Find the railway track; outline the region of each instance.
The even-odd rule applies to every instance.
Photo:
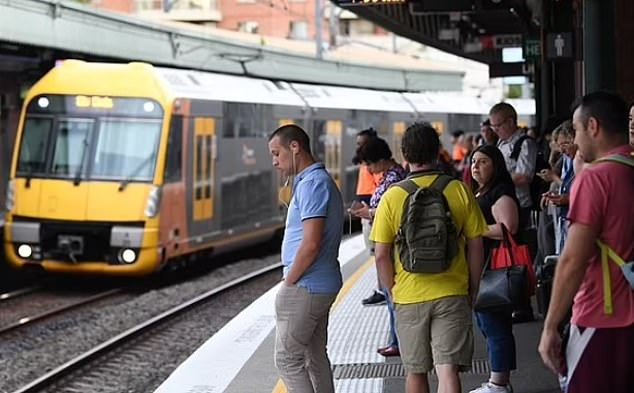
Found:
[[[281,267],[281,263],[275,263],[233,280],[193,298],[121,333],[81,354],[16,390],[12,393],[54,392],[77,391],[72,385],[81,386],[84,392],[88,385],[103,388],[102,384],[109,379],[100,375],[112,371],[113,366],[108,367],[110,357],[119,368],[123,363],[131,362],[126,368],[138,368],[148,356],[155,356],[159,352],[166,352],[165,344],[183,338],[183,332],[188,330],[169,326],[197,317],[200,313],[196,313],[203,305],[242,288],[252,281],[269,277]],[[119,356],[123,351],[132,351],[134,355]],[[162,334],[170,334],[171,331],[172,337],[156,338]],[[109,370],[100,372],[94,371],[101,368]]]
[[[0,305],[3,302],[17,298],[31,293],[39,290],[43,287],[39,286],[30,286],[32,287],[27,287],[3,293],[0,294]]]
[[[46,307],[46,309],[35,311],[25,315],[23,314],[12,320],[0,321],[0,336],[43,320],[69,311],[83,307],[100,300],[122,293],[125,288],[116,288],[104,291],[85,297],[80,297],[78,301],[64,302],[60,299],[60,305]],[[12,292],[12,296],[8,296],[3,300],[14,299],[28,295],[34,296],[38,291],[42,291],[42,287],[31,287]],[[2,312],[9,313],[6,309]],[[51,293],[41,292],[50,295]],[[40,295],[41,297],[46,295]]]

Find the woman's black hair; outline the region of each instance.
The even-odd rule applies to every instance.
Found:
[[[369,139],[368,142],[359,149],[359,157],[362,162],[370,163],[374,163],[378,162],[382,160],[388,160],[392,158],[392,153],[390,148],[387,142],[383,139],[379,137],[374,137],[376,138]]]
[[[378,137],[377,132],[374,128],[371,127],[366,129],[362,130],[357,133],[357,137],[365,137],[369,141]],[[355,165],[359,165],[362,161],[361,154],[361,147],[360,147],[355,150],[355,154],[352,159],[352,163]]]
[[[510,187],[514,190],[515,187],[510,174],[508,170],[503,156],[499,149],[495,146],[486,144],[475,149],[471,157],[473,161],[473,155],[478,152],[483,154],[490,158],[492,161],[494,171],[492,177],[486,185],[480,185],[480,188],[484,188],[491,189],[501,184],[506,187]],[[474,191],[478,189],[477,181],[473,180],[472,184]]]
[[[369,138],[376,138],[377,136],[377,131],[372,127],[365,129],[357,133],[357,136],[365,136]]]

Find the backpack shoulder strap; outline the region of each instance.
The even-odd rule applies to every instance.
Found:
[[[440,171],[424,171],[422,172],[418,172],[410,173],[407,178],[399,182],[392,184],[392,186],[396,186],[402,188],[410,194],[414,193],[418,188],[420,188],[418,184],[413,181],[412,179],[425,176],[434,175],[441,175],[444,173]],[[436,181],[437,179],[433,180]]]
[[[516,160],[518,159],[521,149],[521,147],[524,141],[530,137],[526,135],[523,135],[519,137],[519,138],[515,143],[512,150],[510,157],[511,159]]]
[[[444,174],[439,174],[434,180],[429,187],[437,190],[441,192],[445,191],[444,190],[452,180],[456,180],[454,178],[448,175]]]
[[[596,239],[596,243],[600,249],[601,253],[602,273],[604,305],[604,313],[608,315],[613,314],[613,309],[612,294],[610,272],[608,264],[610,259],[620,267],[624,266],[625,261],[611,248],[600,240]]]
[[[398,187],[406,191],[409,195],[415,192],[419,187],[414,181],[408,178],[408,179],[403,180],[393,184],[392,186]]]
[[[624,155],[618,154],[614,154],[604,157],[598,159],[594,161],[594,163],[603,162],[614,162],[626,165],[631,167],[634,168],[634,153],[632,153],[629,157]]]

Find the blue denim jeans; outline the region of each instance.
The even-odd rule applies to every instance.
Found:
[[[496,372],[504,372],[516,369],[516,351],[515,342],[512,329],[512,321],[511,312],[475,312],[477,323],[486,340],[488,356],[491,366],[491,371]]]
[[[398,347],[398,340],[396,332],[394,308],[394,304],[390,292],[384,287],[382,290],[385,296],[388,310],[390,327],[390,334],[388,346],[394,347]]]

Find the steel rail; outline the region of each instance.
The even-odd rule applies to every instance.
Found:
[[[66,305],[38,314],[21,318],[17,322],[4,326],[0,326],[0,336],[5,334],[18,328],[26,326],[38,321],[45,319],[94,302],[121,292],[125,289],[123,288],[115,288],[89,297],[77,302]]]
[[[21,296],[34,292],[42,288],[41,286],[30,286],[32,287],[27,287],[12,291],[3,293],[0,294],[0,301],[4,301],[12,299]]]
[[[63,364],[12,393],[33,393],[45,388],[55,382],[61,379],[76,369],[80,368],[99,356],[115,349],[141,334],[150,330],[156,326],[180,315],[192,308],[211,299],[212,298],[237,286],[248,281],[270,272],[282,266],[280,262],[253,272],[215,288],[179,305],[168,310],[140,324],[127,330]]]

